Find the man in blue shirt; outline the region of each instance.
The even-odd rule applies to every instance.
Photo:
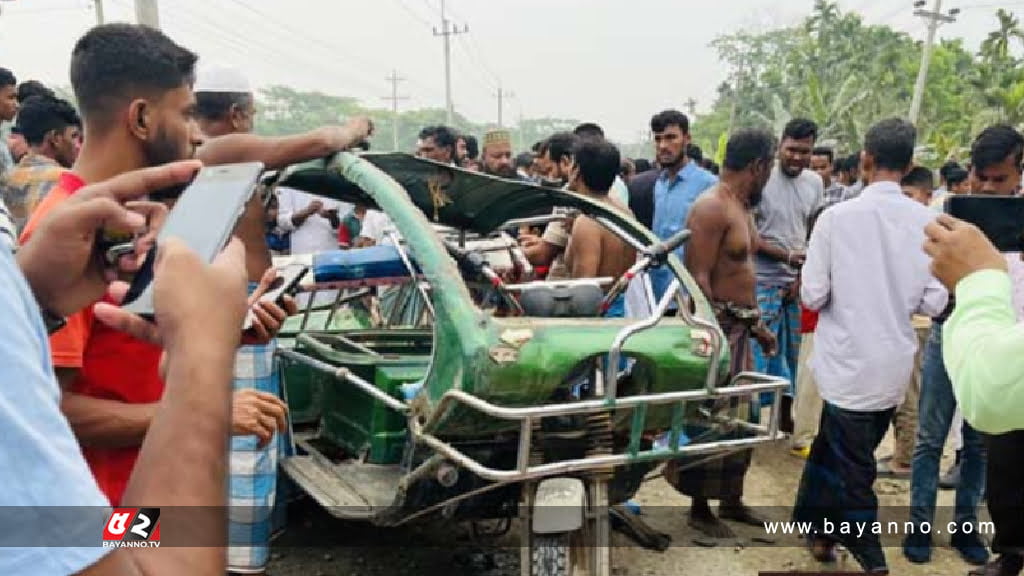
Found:
[[[717,183],[718,179],[688,158],[687,151],[690,140],[688,116],[676,110],[666,110],[654,116],[651,121],[651,129],[654,135],[658,163],[662,169],[654,188],[654,201],[653,232],[662,240],[666,240],[684,228],[690,208],[698,197]],[[666,266],[652,271],[651,278],[656,297],[660,298],[671,283],[672,273]],[[675,252],[682,261],[683,247]]]

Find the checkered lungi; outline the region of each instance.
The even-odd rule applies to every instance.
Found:
[[[276,434],[272,441],[262,449],[258,447],[259,439],[255,436],[232,437],[229,464],[229,532],[228,571],[242,573],[259,573],[264,571],[269,559],[269,544],[273,529],[273,514],[277,493],[278,461],[286,454],[287,434]],[[281,396],[281,387],[275,358],[276,340],[266,345],[241,346],[236,356],[234,376],[234,390],[251,388]]]
[[[751,463],[753,449],[744,449],[721,458],[717,458],[694,465],[707,457],[700,455],[685,457],[668,462],[663,473],[664,479],[679,492],[692,498],[711,500],[732,499],[742,497],[745,475]],[[718,314],[718,322],[729,342],[730,350],[730,378],[741,372],[749,371],[753,364],[751,349],[751,324],[724,312]],[[734,399],[736,417],[749,419],[751,411],[750,400],[746,398]],[[686,433],[693,439],[707,431],[689,427]]]

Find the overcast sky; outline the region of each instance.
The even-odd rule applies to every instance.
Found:
[[[448,15],[457,25],[469,25],[469,33],[453,38],[453,92],[457,110],[478,122],[496,120],[498,81],[515,96],[506,100],[506,123],[519,117],[572,117],[601,123],[614,139],[635,142],[653,112],[669,107],[681,108],[691,96],[702,110],[710,106],[717,86],[726,75],[709,44],[717,35],[742,30],[757,31],[794,23],[810,11],[813,0],[563,0],[447,0]],[[278,84],[361,98],[367,106],[391,106],[381,98],[392,91],[385,77],[394,69],[408,80],[400,85],[400,95],[412,98],[401,106],[444,106],[443,44],[431,31],[440,21],[439,0],[160,0],[161,25],[172,38],[200,54],[203,61],[242,67],[256,86]],[[96,21],[92,0],[1,0],[0,5],[0,65],[13,69],[20,80],[33,78],[66,86],[69,55],[75,40]],[[961,36],[974,48],[995,25],[996,5],[1022,11],[1024,2],[983,0],[945,0],[944,8],[961,7],[959,22],[941,28],[941,37]],[[859,10],[869,23],[884,23],[923,39],[926,25],[913,15],[912,0],[839,0],[842,8]],[[103,0],[107,20],[133,21],[132,0]]]

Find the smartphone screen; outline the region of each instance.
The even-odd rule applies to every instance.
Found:
[[[945,212],[957,218],[972,223],[980,229],[1000,252],[1024,252],[1024,197],[983,196],[971,195],[952,195],[945,200]]]
[[[211,262],[225,245],[254,190],[263,168],[262,163],[254,162],[202,168],[193,181],[181,195],[157,236],[157,247],[162,240],[172,237],[178,238],[199,255],[204,262]],[[142,269],[136,274],[125,300],[124,309],[149,318],[153,316],[152,289],[153,266],[157,250],[150,250]]]

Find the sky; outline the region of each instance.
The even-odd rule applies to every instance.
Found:
[[[478,122],[497,121],[499,87],[512,95],[505,97],[503,111],[506,125],[521,117],[560,117],[599,122],[613,139],[625,142],[639,141],[651,114],[666,108],[681,108],[693,97],[699,111],[711,108],[716,88],[728,75],[709,43],[720,34],[763,31],[799,22],[812,8],[814,0],[518,0],[446,0],[446,15],[464,33],[451,37],[453,98],[457,111]],[[441,26],[440,0],[159,0],[161,27],[174,39],[199,54],[201,62],[242,68],[256,87],[277,84],[359,98],[367,106],[388,108],[392,86],[386,79],[394,70],[405,79],[398,87],[402,107],[444,107],[443,42],[433,31]],[[97,21],[94,0],[0,0],[0,66],[11,68],[20,79],[37,79],[49,84],[68,85],[69,56],[75,40]],[[943,0],[943,9],[961,8],[957,22],[940,28],[939,37],[961,37],[974,49],[995,26],[998,5],[1024,16],[1024,1]],[[868,23],[884,23],[922,40],[926,23],[913,15],[912,0],[840,0],[841,8],[860,12]],[[135,21],[132,0],[102,0],[106,21]]]

